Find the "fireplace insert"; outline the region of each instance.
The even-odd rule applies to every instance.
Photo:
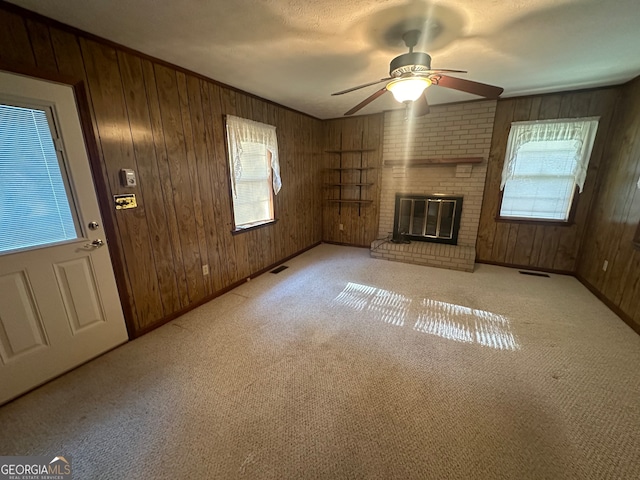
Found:
[[[401,243],[413,240],[457,245],[457,241],[463,200],[462,196],[396,194],[393,240],[394,242]]]

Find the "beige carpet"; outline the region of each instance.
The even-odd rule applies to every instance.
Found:
[[[287,263],[288,269],[276,275],[268,273],[165,326],[98,359],[0,409],[0,454],[71,455],[76,479],[235,479],[640,479],[640,338],[573,278],[553,275],[549,278],[526,276],[511,269],[482,265],[472,274],[369,259],[368,250],[322,245]]]

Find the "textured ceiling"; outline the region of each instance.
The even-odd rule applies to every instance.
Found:
[[[407,51],[401,40],[402,32],[417,27],[427,32],[417,50],[427,51],[433,58],[432,67],[468,70],[460,77],[504,87],[503,97],[623,83],[640,73],[640,9],[637,0],[455,0],[436,2],[416,1],[322,0],[11,0],[15,4],[270,100],[320,118],[338,117],[381,86],[375,86],[337,97],[329,96],[333,92],[388,76],[390,59]],[[435,104],[480,98],[435,86],[426,91],[429,102]],[[359,112],[365,114],[399,107],[388,93]]]

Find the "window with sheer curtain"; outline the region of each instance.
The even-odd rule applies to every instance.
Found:
[[[502,176],[501,189],[503,193],[499,216],[506,219],[568,222],[576,191],[582,192],[598,124],[598,118],[555,120],[512,123]]]
[[[273,196],[280,191],[282,184],[280,176],[276,130],[273,126],[229,115],[226,120],[227,138],[235,229],[240,230],[260,225],[274,221],[274,201]]]

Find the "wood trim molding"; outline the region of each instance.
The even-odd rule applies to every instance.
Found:
[[[65,75],[63,74],[42,68],[21,64],[7,63],[6,61],[0,60],[0,70],[21,75],[37,78],[49,81],[68,85],[75,88],[76,85],[83,84],[82,79]]]
[[[495,218],[495,222],[513,224],[536,225],[554,227],[570,227],[576,223],[572,220],[564,222],[565,221],[541,220],[518,218],[503,217],[497,216]]]
[[[273,225],[278,222],[278,218],[273,218],[275,219],[259,224],[244,228],[237,228],[233,230],[231,230],[231,235],[236,235],[266,227]]]
[[[606,297],[595,287],[579,274],[574,272],[550,269],[539,268],[537,267],[516,265],[499,262],[476,260],[476,263],[493,265],[519,269],[524,270],[545,272],[554,274],[567,275],[575,277],[582,284],[595,296],[601,301],[614,313],[632,329],[640,336],[640,324],[636,323],[632,318]]]
[[[640,336],[640,324],[636,323],[630,316],[623,311],[615,304],[606,297],[594,286],[579,274],[574,275],[584,286],[610,309],[628,325],[632,329]]]
[[[372,245],[364,245],[347,243],[323,240],[321,243],[335,245],[342,246],[346,246],[358,248],[363,248],[370,249]]]
[[[486,260],[478,260],[476,259],[475,263],[483,264],[492,265],[523,270],[543,272],[554,274],[563,275],[575,276],[575,272],[571,271],[543,268],[527,265],[522,265],[512,264],[504,262],[498,262]]]
[[[88,101],[88,95],[83,81],[74,86],[80,121],[84,136],[94,184],[96,189],[98,203],[107,239],[114,239],[119,235],[115,225],[111,200],[111,194],[102,171],[102,164],[100,159],[98,147]],[[126,270],[122,260],[124,256],[120,250],[119,242],[112,241],[107,243],[111,256],[112,263],[126,325],[130,339],[135,329],[134,316],[131,307],[132,302],[127,287]]]

